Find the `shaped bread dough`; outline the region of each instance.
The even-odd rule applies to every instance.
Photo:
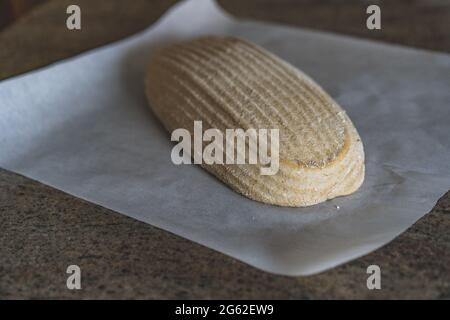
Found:
[[[338,196],[351,194],[357,190],[363,182],[365,169],[363,144],[355,128],[343,109],[318,85],[302,72],[260,47],[239,39],[227,37],[204,37],[162,49],[152,57],[147,69],[145,88],[150,107],[169,132],[179,128],[185,128],[193,135],[193,124],[195,120],[202,120],[203,129],[216,128],[220,130],[241,128],[245,130],[252,128],[279,128],[279,171],[274,175],[260,175],[260,164],[201,164],[204,168],[234,190],[249,198],[266,203],[284,206],[310,206]]]

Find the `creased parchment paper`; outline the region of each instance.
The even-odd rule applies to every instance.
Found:
[[[260,23],[232,20],[210,0],[191,0],[177,5],[156,24],[146,31],[125,40],[35,72],[0,82],[0,166],[194,241],[270,272],[288,275],[308,275],[322,271],[368,253],[392,240],[433,208],[436,202],[450,187],[450,56],[381,44],[323,33]],[[237,36],[254,42],[282,57],[311,76],[343,106],[350,116],[363,139],[367,158],[365,183],[357,193],[307,208],[283,208],[254,202],[235,193],[197,166],[174,166],[170,160],[171,144],[169,137],[147,107],[143,87],[144,68],[152,51],[169,43],[195,37],[204,34],[225,34]]]

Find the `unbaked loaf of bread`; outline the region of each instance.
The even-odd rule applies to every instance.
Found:
[[[284,206],[310,206],[338,196],[351,194],[359,188],[364,179],[364,154],[362,142],[353,124],[343,109],[318,85],[302,72],[258,46],[236,38],[224,37],[203,37],[188,42],[176,44],[161,50],[152,57],[147,69],[145,88],[150,107],[170,133],[177,128],[185,128],[192,133],[194,120],[203,121],[203,129],[214,128],[224,131],[228,128],[279,128],[279,171],[274,175],[260,175],[260,164],[201,164],[204,168],[234,190],[249,198],[266,203]]]

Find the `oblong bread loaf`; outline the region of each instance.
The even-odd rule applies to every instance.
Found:
[[[185,128],[193,135],[193,125],[196,120],[202,120],[204,130],[211,128],[222,130],[240,128],[244,129],[279,128],[279,171],[274,175],[260,175],[260,164],[201,164],[205,169],[236,191],[249,198],[266,203],[284,206],[309,206],[339,196],[351,194],[359,188],[364,179],[364,154],[362,142],[349,117],[327,93],[305,74],[262,48],[243,40],[227,37],[203,37],[188,42],[176,44],[161,50],[152,57],[147,69],[145,88],[150,107],[169,132],[179,128]]]

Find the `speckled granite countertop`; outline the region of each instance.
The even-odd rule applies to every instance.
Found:
[[[255,269],[226,256],[159,229],[74,197],[40,183],[0,169],[0,298],[285,298],[289,299],[340,298],[450,298],[450,192],[443,196],[434,209],[406,232],[386,246],[366,256],[329,271],[314,276],[293,278],[273,275]],[[65,9],[71,1],[59,0],[46,2],[19,21],[0,32],[0,61],[9,61],[0,65],[0,78],[6,78],[132,34],[150,24],[175,1],[171,0],[99,1],[77,1],[85,13],[83,32],[69,34],[64,27]],[[223,5],[230,11],[240,15],[341,32],[415,46],[450,52],[450,32],[445,24],[450,19],[450,5],[438,0],[424,9],[426,1],[415,1],[417,7],[405,7],[405,1],[399,1],[382,8],[385,21],[383,31],[373,34],[361,27],[365,13],[361,0],[338,6],[334,1],[284,1],[274,5],[275,1],[245,1],[232,0]],[[66,288],[66,267],[72,263],[82,267],[82,289],[71,291]],[[366,267],[372,264],[378,264],[382,270],[382,290],[369,291],[366,286]],[[413,26],[409,25],[412,16],[417,18]]]

